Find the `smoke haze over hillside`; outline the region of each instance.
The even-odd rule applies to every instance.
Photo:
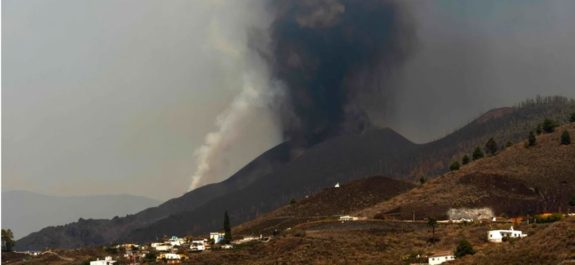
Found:
[[[334,134],[360,129],[368,123],[391,127],[412,140],[423,142],[438,138],[491,108],[510,105],[537,94],[575,97],[575,12],[575,2],[568,0],[529,1],[523,0],[402,1],[382,0],[355,1],[344,0],[154,1],[149,0],[95,1],[60,0],[49,3],[39,0],[5,0],[3,4],[3,175],[3,188],[29,190],[51,194],[103,194],[132,192],[136,194],[166,199],[196,187],[225,179],[262,152],[286,139],[293,138],[309,144]]]

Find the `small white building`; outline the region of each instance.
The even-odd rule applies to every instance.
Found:
[[[340,188],[340,184],[338,181],[334,186],[334,188]]]
[[[488,231],[488,241],[490,242],[497,243],[502,243],[504,238],[522,238],[527,236],[527,234],[524,234],[522,231],[518,230],[514,230],[513,226],[508,230],[492,230]]]
[[[213,240],[214,243],[217,244],[223,241],[224,239],[224,233],[216,232],[211,232],[210,235],[210,239]]]
[[[190,245],[190,250],[193,251],[202,251],[206,250],[206,242],[203,240],[193,240]]]
[[[343,222],[348,221],[354,221],[359,220],[359,218],[354,216],[346,215],[342,216],[341,217],[340,215],[339,220]]]
[[[173,253],[161,253],[157,258],[157,260],[162,260],[164,259],[169,261],[180,260],[184,259],[184,256],[179,254]]]
[[[175,236],[173,236],[165,242],[169,244],[172,246],[180,246],[184,244],[185,244],[186,240],[183,238],[179,238]]]
[[[117,262],[111,259],[113,258],[110,256],[108,256],[103,259],[105,260],[101,260],[97,259],[96,261],[90,261],[90,265],[111,265]]]
[[[442,263],[455,260],[455,256],[454,256],[453,252],[449,251],[444,251],[442,252],[438,252],[428,257],[428,264],[431,265],[435,265],[442,264]]]
[[[151,246],[153,248],[157,251],[162,252],[167,252],[171,250],[172,249],[172,245],[171,244],[163,243],[152,243]]]

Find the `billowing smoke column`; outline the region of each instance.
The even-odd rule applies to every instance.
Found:
[[[262,111],[262,106],[269,106],[274,117],[284,140],[291,140],[295,147],[307,147],[339,133],[360,130],[370,124],[359,97],[367,95],[376,96],[378,90],[385,89],[387,74],[402,62],[409,49],[412,30],[403,8],[394,0],[260,0],[272,11],[263,20],[270,31],[254,31],[259,34],[248,34],[248,43],[235,43],[231,45],[226,41],[216,41],[223,55],[244,71],[244,75],[256,77],[250,82],[238,80],[237,85],[243,89],[228,109],[217,120],[217,130],[208,134],[203,145],[196,151],[197,167],[192,179],[191,189],[225,178],[225,164],[222,160],[229,148],[238,146],[242,137],[248,134],[244,125]],[[240,53],[229,53],[229,47],[245,47]],[[263,68],[258,62],[263,58]]]
[[[284,107],[278,110],[281,112],[284,137],[308,145],[316,143],[330,136],[344,131],[360,129],[369,123],[357,98],[366,93],[373,93],[385,88],[385,77],[404,60],[410,47],[412,29],[404,10],[397,1],[383,0],[271,0],[271,6],[275,15],[270,31],[271,45],[268,60],[273,77],[280,80],[284,84],[287,96]]]

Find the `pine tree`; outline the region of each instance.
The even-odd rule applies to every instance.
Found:
[[[466,239],[460,241],[454,253],[454,254],[456,258],[460,258],[467,255],[471,255],[475,254],[475,251],[472,246]]]
[[[538,124],[535,131],[537,135],[539,135],[543,132],[542,125],[540,124]]]
[[[470,161],[470,159],[468,155],[464,155],[462,159],[462,164],[465,165],[469,163]]]
[[[431,227],[432,229],[432,237],[430,238],[430,242],[433,243],[437,242],[438,240],[435,236],[435,230],[437,226],[437,220],[435,218],[429,217],[427,223],[427,225]]]
[[[225,211],[224,218],[224,243],[228,244],[229,243],[231,242],[232,238],[230,222],[229,218],[228,213],[229,212]]]
[[[460,165],[458,161],[454,161],[450,166],[450,170],[453,171],[458,170],[460,169]]]
[[[15,244],[13,233],[11,230],[12,229],[1,229],[1,233],[2,251],[5,252],[10,252],[12,251]]]
[[[561,136],[561,144],[563,145],[567,145],[571,144],[571,140],[569,132],[566,130],[564,130]]]
[[[476,147],[476,148],[473,153],[472,156],[473,160],[477,160],[483,158],[484,156],[484,154],[480,147]]]
[[[555,128],[559,125],[556,122],[550,119],[546,118],[543,123],[543,129],[546,133],[550,133],[554,132]]]
[[[498,150],[498,146],[494,139],[492,138],[490,138],[486,144],[485,147],[486,152],[491,155],[495,155],[496,154]]]
[[[535,134],[531,131],[529,134],[528,139],[528,146],[534,146],[536,143],[536,138]]]

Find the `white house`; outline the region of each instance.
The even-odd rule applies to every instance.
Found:
[[[112,260],[112,257],[110,256],[108,256],[103,259],[105,260],[99,260],[99,259],[95,261],[90,261],[90,265],[110,265],[116,263],[116,261]]]
[[[172,236],[166,243],[170,244],[172,246],[180,246],[184,244],[186,242],[184,238],[179,238],[175,236]]]
[[[159,255],[157,259],[160,260],[165,259],[169,261],[170,260],[181,260],[185,258],[184,256],[179,254],[173,253],[163,253]]]
[[[339,220],[343,222],[348,221],[354,221],[359,220],[359,218],[354,216],[344,215],[345,216],[341,216],[340,215]]]
[[[210,235],[210,239],[213,240],[214,243],[217,244],[223,241],[224,239],[224,233],[216,232],[211,232]]]
[[[334,186],[334,188],[339,188],[340,187],[340,183],[338,181]]]
[[[504,238],[522,238],[527,236],[527,234],[524,234],[522,231],[518,230],[514,230],[513,226],[508,230],[492,230],[488,231],[488,240],[489,242],[500,243],[502,242]]]
[[[433,265],[442,264],[442,263],[455,260],[455,256],[454,256],[453,252],[448,251],[444,251],[442,252],[438,252],[433,255],[428,257],[428,263],[429,265]]]
[[[172,249],[172,245],[164,243],[152,243],[151,246],[153,248],[157,251],[162,252],[166,252],[171,250]]]
[[[204,251],[206,249],[206,245],[204,240],[193,240],[190,245],[191,252],[192,251]]]

